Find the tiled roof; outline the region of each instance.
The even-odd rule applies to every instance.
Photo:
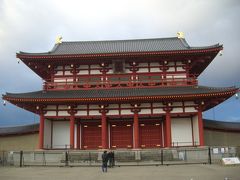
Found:
[[[96,54],[119,53],[126,53],[149,52],[153,52],[170,51],[193,50],[197,50],[222,47],[218,44],[210,46],[198,47],[190,47],[185,39],[174,37],[170,38],[164,38],[146,39],[124,40],[99,41],[85,41],[67,42],[63,42],[59,44],[56,44],[52,50],[48,52],[42,53],[31,53],[21,52],[18,54],[41,55],[66,55],[70,54],[72,55],[77,54],[81,55],[82,54]]]
[[[168,87],[160,88],[162,87],[150,88],[136,88],[114,89],[99,89],[77,90],[55,91],[40,91],[25,93],[16,94],[8,93],[2,97],[5,99],[10,98],[20,98],[53,99],[70,99],[79,98],[77,99],[85,98],[83,99],[92,98],[111,98],[134,97],[142,97],[161,96],[184,95],[204,94],[213,93],[217,93],[237,90],[234,88],[216,88],[200,86],[188,86],[184,87]]]

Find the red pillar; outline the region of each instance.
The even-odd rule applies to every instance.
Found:
[[[74,137],[75,133],[74,130],[75,130],[74,126],[75,122],[74,124],[75,120],[75,118],[74,114],[71,114],[70,117],[70,149],[74,149]]]
[[[134,131],[134,147],[135,149],[139,148],[139,122],[138,113],[136,112],[134,112],[134,121],[133,125]]]
[[[108,137],[107,139],[108,135],[107,126],[106,114],[103,110],[102,115],[101,124],[101,128],[102,132],[101,130],[102,140],[101,138],[102,142],[102,149],[107,149],[108,147],[108,142],[107,144]]]
[[[168,111],[166,111],[166,115],[165,126],[165,131],[166,129],[165,134],[166,136],[165,141],[166,139],[165,147],[171,147],[171,140],[172,142],[171,137],[171,119],[170,112]]]
[[[78,123],[77,126],[77,149],[80,149],[80,123]]]
[[[198,121],[199,135],[199,144],[200,146],[204,146],[204,140],[203,127],[202,112],[202,110],[200,106],[198,109]]]
[[[40,119],[39,132],[39,143],[38,147],[39,149],[43,149],[44,143],[44,115],[41,111],[40,115]]]

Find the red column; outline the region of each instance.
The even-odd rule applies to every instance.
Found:
[[[165,131],[166,129],[165,134],[166,136],[165,141],[166,139],[165,147],[171,147],[171,140],[172,142],[171,137],[171,119],[170,112],[168,111],[166,111],[166,115],[165,126]]]
[[[77,126],[77,149],[80,149],[80,123],[78,123]]]
[[[41,111],[40,115],[40,119],[39,132],[39,143],[38,147],[39,149],[43,149],[44,143],[44,115]]]
[[[101,124],[101,128],[102,140],[101,138],[102,142],[102,149],[107,149],[108,147],[108,141],[107,143],[108,137],[107,139],[108,135],[107,126],[106,114],[103,110],[102,115]]]
[[[136,112],[134,112],[134,121],[133,125],[134,131],[134,147],[135,149],[139,148],[139,124],[138,113]]]
[[[70,149],[74,149],[74,139],[75,131],[73,130],[75,130],[74,126],[75,122],[74,124],[75,120],[75,118],[74,114],[71,114],[70,117]]]
[[[204,146],[204,140],[203,127],[202,112],[202,110],[200,106],[198,109],[198,121],[199,135],[199,144],[200,146]]]

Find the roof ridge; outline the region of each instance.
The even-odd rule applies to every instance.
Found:
[[[159,40],[174,39],[180,39],[176,37],[167,37],[165,38],[151,38],[135,39],[126,39],[110,40],[102,40],[92,41],[88,40],[84,41],[86,40],[80,41],[62,41],[62,43],[60,44],[67,43],[83,43],[92,42],[90,43],[97,42],[119,42],[134,41],[139,41],[154,40]]]

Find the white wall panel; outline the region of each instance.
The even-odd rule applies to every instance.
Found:
[[[106,114],[109,115],[119,115],[119,110],[108,110],[110,111]]]
[[[130,111],[132,110],[121,110],[121,114],[123,115],[132,114],[134,113]]]
[[[47,111],[45,115],[46,116],[56,116],[56,111]]]
[[[70,142],[70,126],[69,121],[53,121],[53,131],[52,136],[53,134],[53,140],[52,145],[53,143],[53,148],[65,148],[65,146],[66,144],[69,148]]]
[[[78,112],[74,115],[79,116],[87,116],[87,110],[83,111],[76,111]]]
[[[165,110],[164,112],[162,108],[156,108],[158,109],[153,109],[153,114],[165,113]]]
[[[69,116],[69,113],[66,111],[59,111],[58,114],[58,116]]]
[[[138,113],[141,114],[151,114],[151,109],[140,109],[142,110]]]
[[[198,120],[198,116],[196,115],[194,116],[193,117],[193,128],[194,142],[197,144],[195,145],[199,145],[199,135]]]
[[[185,107],[185,112],[197,112],[197,110],[193,107]]]
[[[97,110],[92,110],[94,111],[89,111],[89,115],[101,115],[101,113]]]
[[[138,68],[140,69],[136,72],[143,72],[141,73],[148,72],[148,68]]]
[[[191,119],[189,118],[172,118],[171,120],[171,124],[172,132],[171,130],[172,139],[172,143],[174,143],[174,145],[177,145],[178,142],[178,146],[181,146],[192,145],[192,134]]]
[[[45,119],[44,124],[44,148],[51,148],[51,121],[47,119]]]
[[[171,112],[174,113],[182,113],[183,112],[183,108],[173,108]]]

